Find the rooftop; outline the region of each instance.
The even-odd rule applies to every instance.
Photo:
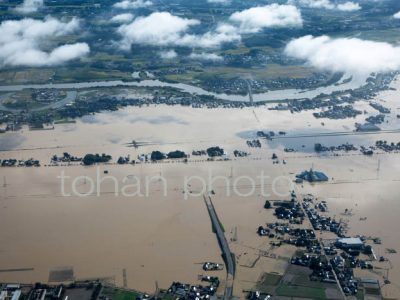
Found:
[[[363,244],[362,240],[359,238],[341,238],[343,239],[339,239],[338,242],[342,244],[353,245],[358,245]]]

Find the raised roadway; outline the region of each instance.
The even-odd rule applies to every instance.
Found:
[[[204,196],[204,200],[206,204],[211,220],[214,229],[225,261],[227,273],[226,284],[224,296],[224,300],[229,300],[232,298],[234,278],[235,274],[235,266],[234,257],[230,249],[224,233],[224,231],[219,220],[213,204],[210,196]]]

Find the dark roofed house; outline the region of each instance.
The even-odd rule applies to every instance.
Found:
[[[356,131],[361,132],[373,132],[382,130],[376,125],[368,122],[367,123],[361,124],[356,124]]]
[[[311,168],[309,171],[305,171],[297,175],[296,174],[296,178],[300,180],[304,180],[310,182],[324,182],[329,180],[329,179],[323,172],[315,171]]]

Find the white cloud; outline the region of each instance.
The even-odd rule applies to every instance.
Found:
[[[117,31],[122,36],[122,40],[119,45],[122,49],[129,50],[133,44],[137,44],[155,46],[182,46],[202,48],[217,48],[225,43],[240,42],[242,33],[254,33],[268,27],[280,27],[301,26],[303,22],[300,11],[294,6],[273,4],[271,5],[256,7],[232,14],[227,23],[219,23],[216,27],[209,31],[202,34],[196,34],[190,33],[192,27],[200,24],[200,20],[190,19],[175,16],[168,12],[156,12],[144,17],[139,17],[129,24],[121,25]]]
[[[153,3],[151,1],[141,0],[124,0],[119,2],[118,2],[113,5],[115,8],[126,9],[134,9],[146,7],[151,6]]]
[[[216,29],[201,35],[189,34],[188,31],[192,26],[199,25],[200,21],[193,19],[188,19],[175,16],[167,12],[157,12],[145,17],[136,18],[131,24],[122,25],[118,28],[118,32],[123,38],[120,47],[126,50],[130,49],[132,44],[136,44],[156,46],[181,46],[207,48],[214,48],[219,47],[222,43],[233,42],[240,40],[240,36],[237,32],[236,28],[227,24],[219,24]]]
[[[343,3],[339,4],[335,4],[330,1],[332,0],[290,0],[287,2],[293,5],[297,3],[301,6],[306,7],[313,8],[317,8],[333,10],[349,11],[353,11],[360,10],[361,6],[357,3],[350,1]]]
[[[358,3],[350,2],[345,2],[345,3],[337,5],[337,9],[343,11],[356,11],[361,9],[361,7]]]
[[[15,8],[16,11],[20,13],[26,14],[33,13],[39,10],[39,9],[43,7],[44,3],[43,4],[43,0],[24,0],[24,2],[20,5]]]
[[[168,50],[170,51],[161,51],[159,54],[162,59],[172,59],[177,57],[177,53],[173,50]]]
[[[396,19],[400,19],[400,11],[395,14],[392,16]]]
[[[41,42],[48,42],[51,38],[69,34],[79,29],[79,21],[75,18],[66,23],[50,17],[44,20],[24,19],[17,21],[6,21],[0,24],[0,65],[27,66],[36,66],[57,65],[75,59],[79,58],[89,53],[89,46],[85,43],[79,43],[68,45],[64,45],[57,47],[49,52],[46,52],[40,49]]]
[[[343,38],[333,39],[327,36],[314,37],[309,35],[290,41],[285,50],[286,55],[299,59],[305,60],[311,65],[319,69],[335,72],[344,72],[356,75],[367,75],[373,72],[384,72],[398,70],[400,69],[400,47],[395,47],[388,43],[357,39],[358,38]]]
[[[241,40],[241,37],[236,27],[229,25],[230,24],[220,23],[215,30],[206,33],[202,35],[192,35],[188,34],[184,35],[180,41],[179,40],[180,45],[191,47],[208,48],[218,48],[221,44],[226,43],[237,42]]]
[[[119,14],[112,17],[110,21],[114,23],[127,23],[131,22],[134,18],[134,15],[130,13],[122,13],[124,14]]]
[[[234,13],[230,16],[230,20],[238,25],[241,32],[246,33],[254,33],[268,27],[289,27],[302,26],[303,21],[302,18],[301,13],[295,6],[291,5],[284,5],[272,4],[270,5],[255,7],[238,12]]]
[[[60,46],[48,53],[34,48],[28,49],[23,52],[25,53],[15,53],[7,58],[6,63],[9,63],[10,65],[39,66],[45,66],[58,65],[65,62],[81,57],[89,53],[90,50],[88,45],[85,43],[75,43],[77,44],[66,45]]]
[[[209,53],[203,52],[201,53],[191,53],[189,57],[196,60],[213,61],[222,61],[223,59],[224,58],[214,53]]]
[[[157,12],[145,17],[140,17],[129,24],[120,26],[118,32],[123,36],[122,47],[126,49],[129,49],[131,45],[135,43],[139,44],[163,46],[172,45],[177,45],[186,31],[192,26],[200,24],[199,20],[182,18],[174,16],[167,12]]]

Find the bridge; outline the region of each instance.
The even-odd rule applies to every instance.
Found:
[[[226,267],[227,272],[226,285],[224,296],[224,300],[229,300],[232,298],[234,278],[235,274],[235,267],[234,254],[230,250],[229,245],[226,239],[223,229],[216,212],[210,196],[203,196],[208,210],[214,231],[217,236],[218,242],[222,252]]]

